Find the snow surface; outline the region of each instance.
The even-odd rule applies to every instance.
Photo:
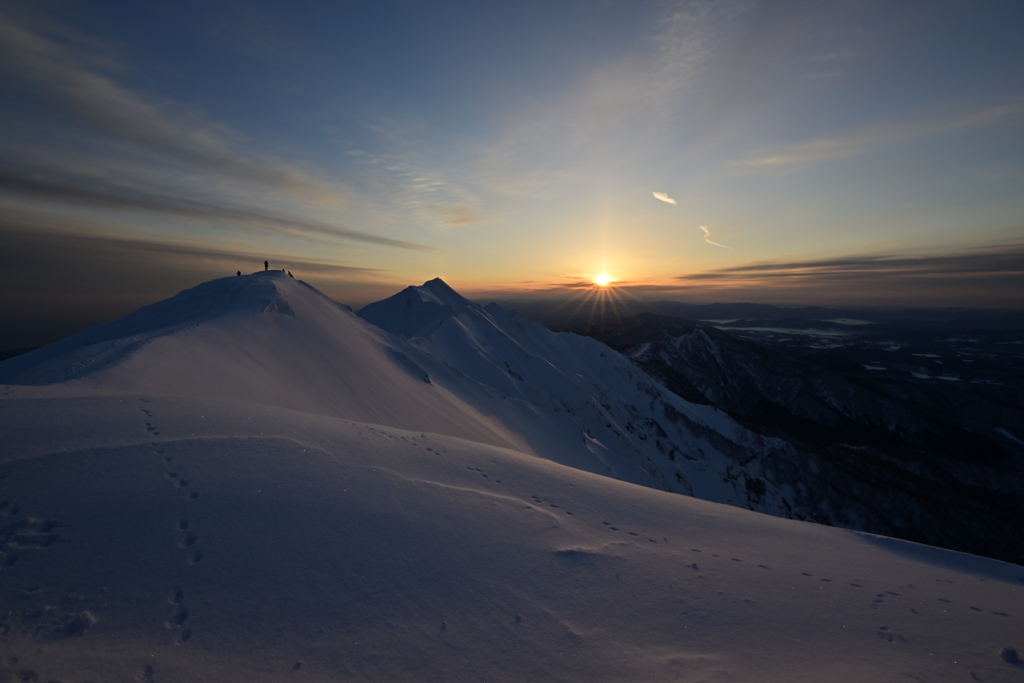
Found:
[[[418,344],[375,328],[291,278],[261,274],[211,283],[54,346],[0,364],[0,681],[710,681],[1021,680],[1024,665],[999,658],[1002,648],[1024,646],[1024,567],[880,537],[788,520],[623,482],[539,457],[508,415],[496,416],[465,397],[490,396],[496,388],[479,380],[455,382],[456,367],[427,351],[481,358],[484,320],[508,326],[498,310],[451,316],[462,303],[435,293],[443,315],[422,317]],[[531,343],[567,344],[586,368],[590,343],[535,335]],[[522,363],[511,370],[555,383],[528,361],[496,351]],[[715,424],[716,415],[695,413],[693,424]],[[447,350],[442,338],[469,344]],[[580,445],[598,450],[596,434]],[[473,372],[489,377],[482,361]]]

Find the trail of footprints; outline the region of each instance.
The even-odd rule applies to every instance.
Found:
[[[609,533],[621,532],[638,540],[645,539],[650,543],[670,543],[666,536],[659,540],[651,537],[643,529],[639,532],[622,528],[609,521],[600,522]],[[576,515],[564,505],[533,493],[530,498],[538,508],[546,506],[572,516]],[[885,591],[874,594],[871,604],[872,609],[877,609],[887,603],[903,598],[902,594],[892,591]],[[886,626],[880,626],[876,635],[882,640],[889,642],[906,641],[905,637]],[[800,576],[815,579],[818,586],[836,583],[832,578],[817,577],[807,572],[799,572]],[[1011,615],[1001,611],[990,610],[971,605],[968,610],[975,612],[989,612],[997,617],[1007,618]],[[466,466],[468,471],[480,474],[481,477],[495,483],[501,483],[500,479],[493,478],[481,468]],[[696,578],[703,578],[702,571],[697,562],[684,566],[696,572]],[[849,581],[848,588],[867,590],[863,584]],[[762,564],[756,564],[757,569],[775,571],[772,567]],[[734,557],[728,557],[729,562],[744,563],[745,559]],[[911,613],[920,616],[925,614],[915,608],[909,608]],[[938,598],[939,603],[953,605],[949,599]],[[719,554],[709,553],[710,558],[723,559]],[[691,547],[691,552],[702,553],[701,549]],[[940,582],[953,583],[947,580],[936,580]],[[428,451],[439,454],[428,447]],[[527,509],[534,507],[526,504]]]
[[[20,551],[42,549],[50,546],[55,542],[62,540],[56,530],[59,525],[57,521],[30,517],[24,518],[20,516],[20,509],[5,498],[0,497],[0,570],[14,566],[19,561]],[[0,482],[6,479],[6,473],[0,473]]]
[[[624,532],[625,536],[632,537],[638,540],[644,537],[651,544],[670,543],[666,536],[660,540],[650,537],[643,529],[639,532],[622,528],[609,521],[601,521],[602,526],[610,533]],[[574,511],[567,509],[564,505],[532,493],[531,498],[536,507],[540,508],[546,506],[570,516],[577,516]],[[883,625],[878,627],[876,634],[879,639],[891,643],[907,641],[904,636],[894,631],[889,626]],[[902,594],[892,591],[886,591],[875,594],[871,604],[872,609],[877,609],[888,602],[903,598]],[[381,436],[408,442],[415,446],[423,446],[426,451],[434,455],[443,455],[446,451],[425,446],[421,443],[417,443],[416,438],[397,437],[382,431]],[[501,484],[502,480],[492,476],[479,467],[466,466],[466,470],[481,477],[489,483]],[[839,585],[834,579],[826,577],[816,577],[808,572],[799,572],[799,575],[811,580],[817,579],[814,584],[822,588],[830,584]],[[695,573],[697,579],[703,578],[702,568],[696,562],[682,565]],[[970,610],[976,612],[990,611],[993,615],[1003,618],[1012,616],[1004,612],[984,609],[976,606],[969,606]],[[854,582],[848,582],[848,589],[868,591],[865,585]],[[764,564],[755,564],[758,570],[776,571],[771,567]],[[744,558],[728,557],[728,562],[745,563]],[[710,558],[721,560],[723,556],[713,553],[707,553]],[[911,613],[920,616],[925,614],[915,608],[909,608]],[[952,605],[950,600],[943,598],[938,598],[939,603]],[[690,548],[692,553],[704,553],[700,548]],[[517,628],[521,623],[521,618],[517,614],[516,623]],[[710,567],[711,572],[723,567]],[[940,582],[952,583],[952,581],[936,579]],[[429,439],[425,433],[420,436],[425,440]],[[527,504],[525,509],[531,509],[535,506]],[[752,602],[751,598],[745,598],[744,602]],[[441,632],[445,630],[446,623],[441,626]],[[617,573],[616,581],[621,580]],[[565,550],[556,552],[566,554]],[[1024,575],[1020,579],[1024,583]],[[377,432],[371,428],[370,432]]]
[[[649,543],[669,543],[669,539],[664,537],[659,541],[650,537],[644,528],[639,532],[616,526],[612,522],[602,520],[601,524],[611,533],[625,531],[626,535],[638,540],[644,538]],[[902,595],[893,591],[876,593],[871,601],[871,608],[876,609],[895,599],[902,598]],[[530,497],[538,507],[547,506],[556,510],[560,510],[568,515],[576,516],[571,510],[567,510],[564,505],[534,494]],[[893,642],[906,639],[884,626],[879,628],[878,636],[883,640]],[[501,479],[491,477],[479,467],[465,467],[471,472],[479,473],[481,477],[501,484]],[[971,611],[980,612],[988,611],[997,616],[1004,617],[1012,616],[1006,612],[985,609],[981,607],[970,605]],[[694,562],[685,566],[697,572],[697,578],[702,578],[699,566]],[[834,580],[818,576],[817,584],[833,584]],[[862,584],[849,582],[849,588],[867,590]],[[815,579],[814,574],[801,570],[800,575],[809,579]],[[758,568],[773,571],[772,567],[765,564],[757,564]],[[910,611],[917,615],[925,615],[922,611],[911,607]],[[744,560],[738,557],[729,557],[730,562],[743,562]],[[950,600],[939,598],[939,603],[952,604]],[[703,552],[697,548],[690,548],[691,552],[698,553]],[[721,559],[721,555],[710,553],[711,557]],[[941,582],[952,583],[945,580],[936,580]],[[430,448],[426,450],[435,453]],[[533,506],[527,505],[527,510]]]
[[[177,585],[169,594],[167,599],[172,611],[165,623],[166,629],[174,631],[180,629],[177,642],[186,643],[192,635],[191,629],[184,627],[189,617],[189,609],[186,604],[185,591]],[[166,476],[168,483],[188,501],[197,499],[199,495],[190,485],[189,481],[174,464],[172,456],[166,455],[165,448],[158,442],[151,442],[151,447],[167,469]],[[189,520],[181,518],[175,523],[175,530],[179,532],[178,547],[182,550],[186,564],[197,564],[203,560],[203,551],[197,547],[199,540],[197,535],[191,530]],[[162,433],[153,425],[153,412],[144,406],[141,410],[148,420],[145,424],[147,432],[155,437]],[[149,402],[144,399],[138,399],[145,404]]]

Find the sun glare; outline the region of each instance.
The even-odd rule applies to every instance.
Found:
[[[593,282],[598,286],[602,287],[606,287],[614,281],[612,277],[604,273],[602,273],[593,277]]]

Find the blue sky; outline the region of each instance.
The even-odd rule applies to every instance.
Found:
[[[0,3],[0,126],[0,236],[7,308],[91,306],[119,311],[171,294],[199,279],[255,269],[265,257],[348,303],[361,304],[439,275],[470,296],[565,296],[605,272],[624,296],[710,301],[1018,307],[1024,306],[1024,5],[1017,2],[756,2],[752,0],[665,2],[366,3],[222,2],[130,3]]]

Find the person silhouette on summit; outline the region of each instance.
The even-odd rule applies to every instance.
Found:
[[[237,276],[240,276],[241,274],[240,270],[238,271],[237,272]]]
[[[265,271],[269,269],[269,264],[267,260],[266,259],[264,263],[265,269]]]

